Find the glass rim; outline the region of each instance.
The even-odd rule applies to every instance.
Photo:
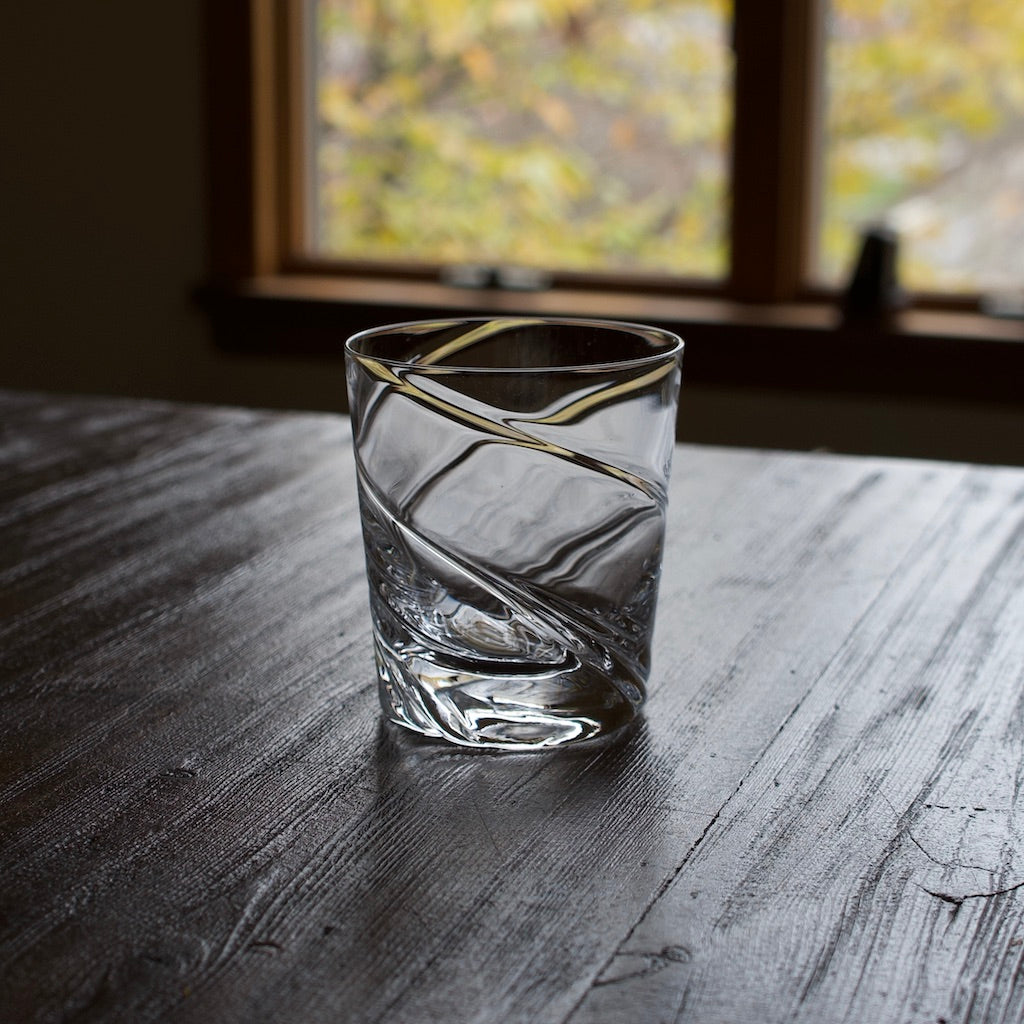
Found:
[[[624,370],[659,364],[679,357],[686,345],[679,335],[665,329],[634,322],[598,318],[562,316],[456,316],[428,318],[384,324],[357,332],[345,341],[345,354],[356,359],[370,359],[389,367],[415,368],[434,373],[499,374],[544,374],[554,372],[583,372]],[[603,359],[586,362],[555,362],[533,366],[506,365],[493,367],[446,362],[442,364],[420,363],[415,359],[395,358],[359,350],[361,343],[390,334],[413,333],[431,328],[439,329],[461,325],[482,325],[492,323],[510,327],[551,326],[583,327],[637,336],[664,343],[666,347],[660,351],[617,359]]]

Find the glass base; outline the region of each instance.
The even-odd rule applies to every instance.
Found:
[[[446,663],[420,652],[396,652],[377,639],[376,650],[381,702],[386,715],[396,723],[424,735],[475,748],[515,750],[547,749],[604,737],[633,722],[643,701],[643,690],[634,683],[616,682],[577,661],[560,666],[528,666],[488,663]]]

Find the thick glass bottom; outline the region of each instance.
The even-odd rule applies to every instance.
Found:
[[[634,682],[617,682],[574,659],[563,665],[514,665],[489,662],[447,662],[418,651],[397,652],[377,638],[376,649],[381,701],[385,713],[393,722],[422,734],[471,747],[516,750],[545,749],[604,737],[628,724],[634,719],[643,700],[643,689]]]

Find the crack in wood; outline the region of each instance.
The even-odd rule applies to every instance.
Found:
[[[987,899],[1008,894],[1024,887],[1024,879],[1016,884],[1000,889],[988,892],[970,893],[959,896],[932,890],[920,885],[918,887],[931,896],[954,906],[954,913],[959,910],[963,903],[972,899]]]
[[[907,828],[906,833],[911,841],[929,861],[941,867],[953,869],[966,869],[983,871],[991,875],[995,874],[997,869],[990,868],[982,865],[972,864],[965,863],[953,860],[947,861],[942,860],[928,851],[911,831]]]

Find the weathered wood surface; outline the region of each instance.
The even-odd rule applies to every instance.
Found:
[[[1024,471],[955,465],[683,447],[677,451],[650,701],[642,724],[610,746],[544,755],[479,755],[407,740],[379,725],[347,425],[340,418],[10,394],[0,397],[0,1020],[13,1021],[773,1022],[1022,1022],[1024,1014]]]

